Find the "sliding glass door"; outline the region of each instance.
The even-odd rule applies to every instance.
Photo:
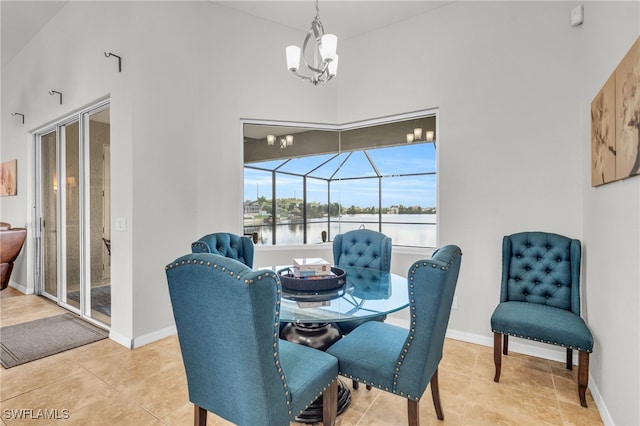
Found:
[[[38,241],[38,282],[39,293],[55,301],[62,307],[106,325],[110,325],[110,189],[109,149],[110,145],[109,103],[103,103],[92,108],[71,116],[36,134],[37,172],[36,187],[37,201],[36,210],[39,224]]]

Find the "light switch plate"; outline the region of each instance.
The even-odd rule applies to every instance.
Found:
[[[117,217],[115,221],[115,230],[118,231],[122,232],[126,231],[126,219],[121,217]]]

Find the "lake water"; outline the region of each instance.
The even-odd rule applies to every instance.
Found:
[[[382,214],[382,232],[391,238],[394,245],[425,247],[436,247],[436,228],[437,214],[412,214],[408,215],[394,214]],[[318,218],[309,220],[307,226],[307,234],[308,244],[322,243],[322,231],[329,231],[328,241],[332,241],[335,235],[365,226],[364,228],[378,231],[378,214],[356,214],[354,215],[343,215],[339,217],[332,217],[329,225],[328,218]],[[282,223],[276,225],[276,245],[303,244],[304,227],[303,223]],[[272,228],[270,224],[255,223],[250,219],[245,219],[245,233],[250,234],[258,231],[258,245],[272,245]]]

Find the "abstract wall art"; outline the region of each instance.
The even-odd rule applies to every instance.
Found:
[[[12,196],[17,195],[17,160],[15,159],[0,163],[0,196]]]
[[[591,103],[591,154],[592,186],[596,186],[637,175],[640,175],[640,36]]]

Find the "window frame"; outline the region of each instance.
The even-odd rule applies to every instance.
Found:
[[[366,151],[381,147],[373,145],[367,148],[344,151],[340,142],[338,149],[328,162],[337,157],[342,162],[346,162],[353,152],[362,151],[371,164],[376,173],[372,176],[350,177],[338,179],[320,177],[311,175],[319,166],[304,173],[298,173],[280,170],[291,160],[283,157],[280,164],[272,169],[268,169],[246,163],[243,156],[243,188],[244,186],[246,169],[256,170],[272,174],[271,204],[272,218],[277,210],[278,195],[276,190],[277,174],[280,173],[303,178],[302,219],[303,236],[302,242],[284,243],[277,241],[277,227],[283,225],[272,219],[269,225],[271,229],[271,239],[264,245],[303,244],[313,244],[317,242],[309,242],[308,233],[309,224],[307,190],[307,178],[326,182],[327,186],[326,214],[328,231],[326,241],[323,237],[321,242],[332,241],[333,236],[331,230],[332,224],[349,224],[351,221],[332,221],[331,209],[333,201],[331,197],[331,183],[351,180],[376,179],[378,184],[377,220],[368,223],[376,225],[377,231],[382,232],[384,225],[416,225],[433,226],[435,230],[435,241],[428,245],[399,244],[394,241],[394,245],[419,248],[429,248],[436,247],[438,243],[438,221],[436,215],[433,222],[389,222],[383,220],[382,194],[383,179],[395,177],[420,176],[433,176],[435,180],[435,214],[437,214],[439,203],[438,157],[437,142],[439,142],[439,113],[438,108],[430,109],[337,125],[299,122],[293,122],[253,119],[241,119],[241,131],[244,143],[244,134],[245,124],[250,125],[275,126],[299,129],[337,131],[340,138],[342,132],[419,119],[433,118],[435,122],[435,136],[432,141],[419,143],[432,143],[434,148],[434,171],[402,174],[384,174],[379,172]],[[246,236],[254,233],[246,231],[257,225],[246,225],[243,219],[243,229]],[[243,216],[246,198],[243,194]],[[340,159],[340,155],[346,155],[345,159]],[[405,146],[399,143],[394,146]],[[246,147],[243,143],[243,152]],[[344,209],[344,205],[338,204]],[[346,232],[341,230],[337,233]]]

